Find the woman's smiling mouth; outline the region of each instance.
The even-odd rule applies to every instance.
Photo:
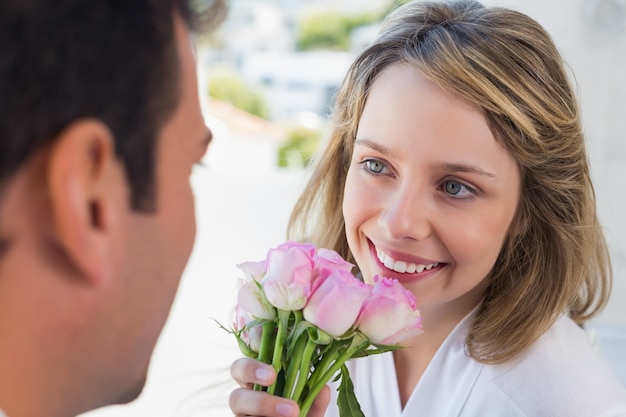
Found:
[[[430,270],[437,267],[440,264],[437,262],[426,264],[422,264],[410,263],[403,261],[396,260],[376,247],[376,254],[379,260],[386,268],[394,271],[400,273],[421,273],[425,270]]]

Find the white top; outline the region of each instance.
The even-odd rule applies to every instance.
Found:
[[[473,315],[471,314],[456,326],[436,353],[410,397],[403,410],[401,406],[392,352],[353,360],[348,365],[355,387],[355,393],[366,417],[562,417],[609,417],[626,416],[626,390],[597,355],[584,331],[564,315],[519,358],[500,365],[485,365],[477,362],[465,354],[465,340]],[[325,417],[338,417],[336,386],[331,386],[332,399]]]

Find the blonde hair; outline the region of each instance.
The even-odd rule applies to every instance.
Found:
[[[290,236],[336,250],[353,262],[347,243],[342,212],[343,189],[359,120],[370,88],[381,72],[393,64],[411,65],[432,81],[477,107],[483,112],[497,140],[516,160],[520,168],[522,184],[520,206],[501,251],[487,279],[490,283],[467,339],[468,353],[477,360],[486,363],[501,363],[522,353],[564,312],[581,325],[604,307],[610,294],[611,270],[607,246],[597,218],[594,190],[592,186],[577,102],[559,53],[550,36],[537,22],[522,13],[499,7],[486,7],[475,1],[411,2],[397,9],[388,16],[377,38],[355,61],[346,76],[337,97],[332,132],[316,163],[308,186],[294,208],[288,230]]]

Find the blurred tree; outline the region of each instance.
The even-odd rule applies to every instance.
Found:
[[[302,127],[297,127],[290,130],[286,141],[278,150],[278,167],[305,167],[309,165],[320,144],[322,135],[321,131]]]
[[[208,93],[213,98],[227,102],[238,108],[260,117],[267,119],[269,114],[268,107],[261,93],[247,83],[241,78],[234,73],[224,70],[215,71],[209,78],[208,85]]]
[[[380,13],[371,12],[354,15],[346,15],[332,11],[325,11],[308,15],[299,22],[298,33],[296,41],[296,49],[301,50],[325,49],[346,50],[350,47],[350,34],[355,27],[377,23],[380,19]]]

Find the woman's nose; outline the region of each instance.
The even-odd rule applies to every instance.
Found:
[[[387,195],[388,200],[384,204],[384,208],[381,213],[379,219],[379,223],[386,231],[390,239],[405,239],[422,240],[428,237],[431,233],[432,227],[430,219],[430,210],[426,195],[415,187],[398,188],[395,192]]]

